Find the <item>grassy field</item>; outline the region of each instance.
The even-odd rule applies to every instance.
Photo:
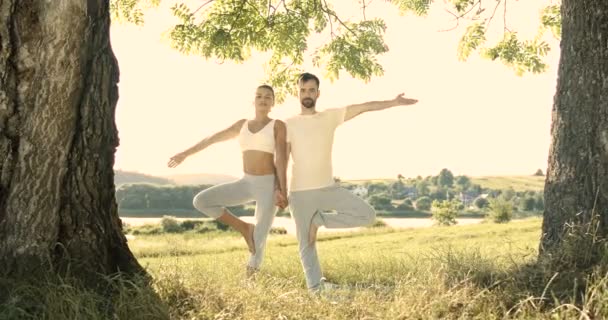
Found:
[[[473,177],[471,180],[472,183],[481,185],[483,188],[500,189],[507,189],[511,187],[516,191],[539,191],[544,189],[545,177],[543,176],[493,176],[489,177]]]
[[[427,319],[601,319],[608,315],[608,277],[599,277],[578,295],[575,286],[557,289],[558,277],[533,264],[536,260],[541,218],[530,218],[503,224],[491,224],[399,230],[374,228],[359,232],[321,235],[317,244],[325,276],[339,288],[314,295],[306,289],[295,238],[288,235],[271,235],[262,269],[254,279],[247,279],[244,266],[248,255],[243,240],[234,233],[174,234],[139,236],[130,242],[131,249],[153,277],[152,290],[139,288],[134,284],[119,283],[121,293],[114,303],[113,314],[118,319]],[[86,293],[66,290],[64,284],[52,291],[53,299],[46,299],[56,314],[42,316],[47,319],[81,319],[83,311],[68,313],[74,308],[56,308],[61,303],[86,305]],[[3,304],[6,312],[17,312]]]

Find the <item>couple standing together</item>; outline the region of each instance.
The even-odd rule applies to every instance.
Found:
[[[230,226],[242,234],[251,254],[247,267],[249,273],[257,272],[262,262],[266,240],[278,207],[283,208],[288,206],[295,221],[300,256],[308,288],[314,291],[321,289],[323,278],[316,248],[316,235],[319,227],[334,228],[352,228],[371,224],[375,219],[375,211],[366,202],[335,183],[332,170],[332,149],[335,129],[341,124],[364,112],[380,110],[397,106],[414,104],[418,100],[405,98],[402,93],[392,100],[374,101],[321,111],[316,111],[316,102],[320,95],[318,77],[309,73],[303,73],[298,79],[301,113],[284,121],[269,118],[269,113],[274,105],[274,92],[271,86],[261,85],[255,90],[255,118],[251,120],[241,119],[229,127],[204,139],[192,147],[172,157],[169,162],[169,167],[176,167],[189,156],[215,143],[238,137],[242,151],[244,176],[236,181],[214,186],[204,190],[195,196],[193,203],[197,210]],[[248,203],[256,201],[255,217],[256,225],[247,223],[232,214],[226,207]],[[286,171],[290,156],[293,162],[288,197]]]

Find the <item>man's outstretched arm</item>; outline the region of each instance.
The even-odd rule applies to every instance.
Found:
[[[362,113],[370,111],[376,111],[385,109],[397,106],[406,105],[410,105],[414,104],[419,101],[415,99],[405,98],[403,93],[400,93],[395,99],[382,101],[372,101],[360,104],[356,104],[347,106],[344,121],[347,121],[353,118]]]

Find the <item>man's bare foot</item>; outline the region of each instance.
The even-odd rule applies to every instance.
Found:
[[[316,243],[317,233],[319,227],[315,225],[315,224],[311,222],[310,226],[309,235],[309,243],[310,245],[314,244],[315,241]]]
[[[252,268],[254,267],[247,266],[246,272],[247,278],[251,279],[255,279],[255,277],[259,270],[256,268]]]
[[[254,237],[253,238],[255,225],[251,224],[247,224],[247,227],[244,234],[243,235],[247,244],[249,251],[251,254],[255,254],[255,250]]]

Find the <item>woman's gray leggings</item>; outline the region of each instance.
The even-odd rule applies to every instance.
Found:
[[[245,174],[244,177],[236,181],[218,185],[211,187],[200,192],[194,197],[193,204],[196,209],[209,217],[216,218],[220,217],[224,212],[226,206],[231,206],[244,204],[252,201],[256,202],[255,216],[256,222],[253,236],[255,248],[255,254],[252,254],[247,266],[258,269],[262,262],[266,240],[272,224],[277,209],[274,203],[274,187],[275,175],[266,175],[260,176]]]

